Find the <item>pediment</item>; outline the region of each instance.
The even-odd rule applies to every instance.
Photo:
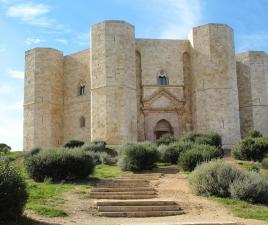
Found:
[[[148,100],[144,101],[144,108],[149,109],[170,110],[174,110],[182,107],[183,106],[183,102],[178,100],[176,97],[166,90],[165,89],[161,89],[161,90],[156,91]]]

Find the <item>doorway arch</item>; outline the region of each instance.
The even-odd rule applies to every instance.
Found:
[[[162,136],[166,134],[174,135],[173,134],[173,129],[171,125],[167,120],[163,119],[162,119],[160,120],[156,123],[156,125],[154,130],[155,138],[156,140],[160,138]]]

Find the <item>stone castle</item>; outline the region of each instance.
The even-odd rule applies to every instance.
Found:
[[[98,139],[104,140],[110,144],[119,144],[130,141],[142,141],[147,140],[154,141],[165,133],[170,133],[177,137],[191,131],[205,132],[212,129],[222,134],[224,146],[233,146],[249,128],[254,128],[268,136],[268,56],[264,52],[250,51],[235,56],[233,31],[229,26],[222,24],[209,24],[193,28],[190,32],[188,40],[174,40],[136,39],[133,25],[122,21],[104,21],[93,26],[91,32],[91,48],[69,55],[64,56],[62,52],[52,48],[36,48],[26,52],[25,73],[24,118],[24,151],[34,147],[52,147],[59,146],[70,139],[76,139],[88,142]]]

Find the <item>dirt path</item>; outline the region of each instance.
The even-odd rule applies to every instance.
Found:
[[[168,223],[172,224],[181,222],[198,221],[233,221],[242,223],[246,225],[268,225],[268,222],[253,220],[245,220],[235,217],[224,207],[212,201],[210,201],[205,198],[193,195],[189,187],[186,177],[182,174],[169,174],[171,175],[166,175],[160,179],[158,188],[159,192],[159,198],[178,201],[185,213],[184,215],[167,217],[135,218],[109,218],[96,216],[96,211],[94,208],[94,200],[90,199],[86,195],[75,193],[66,193],[64,196],[66,202],[64,206],[64,210],[68,215],[68,217],[58,218],[46,218],[31,214],[29,215],[34,219],[52,224],[65,224],[72,225],[76,224],[83,225],[117,225],[129,223],[162,223],[160,224]]]

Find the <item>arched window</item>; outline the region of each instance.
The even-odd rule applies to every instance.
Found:
[[[158,121],[154,129],[155,136],[156,140],[160,138],[162,136],[166,134],[174,135],[173,134],[173,129],[171,125],[167,120],[163,119],[162,119]]]
[[[80,128],[81,128],[85,127],[86,123],[85,118],[83,115],[80,119]]]
[[[168,85],[168,79],[165,71],[161,70],[158,75],[158,85]]]
[[[80,84],[79,89],[79,94],[80,96],[85,95],[85,85],[84,84]]]

